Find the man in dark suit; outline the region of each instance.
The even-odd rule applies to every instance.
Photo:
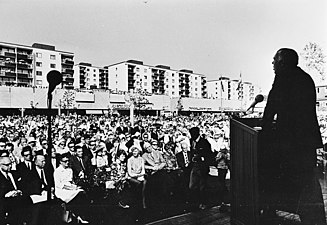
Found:
[[[54,186],[53,174],[48,170],[44,169],[46,162],[45,155],[35,155],[35,165],[31,171],[30,178],[26,191],[23,190],[23,192],[29,195],[40,195],[47,196],[47,192],[53,192]],[[47,205],[49,204],[49,201],[43,201],[33,205],[31,208],[32,215],[31,220],[29,224],[33,225],[42,224],[46,224]]]
[[[274,174],[271,178],[276,177],[276,179],[269,179],[264,183],[266,192],[272,191],[276,196],[276,201],[268,203],[272,210],[282,206],[295,209],[300,216],[302,224],[326,224],[325,219],[324,205],[321,192],[321,188],[314,172],[317,161],[316,149],[323,146],[316,113],[316,94],[315,85],[309,74],[305,73],[302,69],[298,67],[298,56],[295,50],[283,48],[277,51],[274,57],[273,66],[275,73],[275,79],[269,94],[263,117],[263,131],[267,133],[272,133],[276,134],[267,138],[268,141],[274,144],[274,148],[270,152],[274,153],[266,161],[270,169],[270,174]],[[276,126],[273,126],[273,121],[277,114]],[[268,163],[273,161],[273,165]]]
[[[70,159],[71,167],[73,171],[73,176],[75,181],[83,180],[83,179],[87,178],[90,174],[90,165],[86,158],[83,154],[83,150],[82,146],[78,145],[76,145],[75,150],[76,154],[72,156],[71,157]]]
[[[117,135],[124,134],[128,133],[129,131],[128,126],[127,128],[123,120],[122,121],[121,119],[120,124],[116,129],[116,133]]]
[[[176,156],[178,166],[181,170],[180,176],[180,180],[181,194],[182,194],[185,201],[188,201],[189,195],[189,186],[191,167],[191,154],[188,148],[189,148],[187,144],[188,143],[182,143],[181,146],[182,151],[177,153]]]
[[[189,186],[191,193],[191,198],[192,204],[199,204],[199,209],[206,209],[207,198],[206,193],[207,180],[209,171],[209,167],[212,162],[214,157],[212,152],[210,143],[207,140],[200,136],[200,129],[197,127],[193,127],[190,129],[191,139],[191,155],[192,167],[190,175],[190,181]]]
[[[34,165],[32,162],[32,149],[31,147],[27,145],[28,146],[23,147],[21,154],[24,160],[25,161],[20,162],[16,167],[17,173],[21,180],[20,182],[20,186],[24,189],[26,189],[30,180],[30,175],[31,171],[34,166]]]
[[[17,178],[11,171],[11,166],[12,162],[8,156],[3,156],[5,157],[0,157],[0,203],[1,201],[0,208],[0,223],[1,225],[9,223],[10,224],[19,224],[26,221],[26,216],[27,212],[25,208],[31,206],[31,199],[20,190],[18,185]],[[6,213],[8,213],[7,221],[6,218]]]

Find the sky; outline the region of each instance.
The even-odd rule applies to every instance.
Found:
[[[294,48],[299,54],[307,43],[312,42],[317,43],[327,56],[327,0],[321,0],[91,0],[0,0],[0,41],[31,46],[34,43],[42,43],[56,46],[57,50],[75,53],[75,63],[88,62],[100,67],[131,59],[143,61],[147,65],[169,65],[173,70],[189,69],[197,73],[206,75],[208,80],[214,80],[222,76],[226,76],[232,79],[239,79],[241,74],[242,80],[251,82],[260,86],[264,94],[268,93],[274,77],[271,61],[276,51],[283,47]]]

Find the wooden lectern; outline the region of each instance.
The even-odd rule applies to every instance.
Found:
[[[258,166],[259,150],[261,145],[260,140],[261,135],[259,124],[260,126],[260,119],[240,118],[230,119],[230,138],[231,160],[231,225],[259,225],[260,202],[259,195],[259,177]]]

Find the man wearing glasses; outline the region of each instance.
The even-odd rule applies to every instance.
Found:
[[[23,222],[26,214],[26,210],[23,210],[29,205],[31,205],[31,200],[28,196],[24,196],[21,190],[18,189],[18,183],[15,174],[11,174],[11,159],[7,156],[3,156],[5,157],[0,157],[0,203],[1,201],[0,208],[0,224],[7,224],[5,223],[14,224],[19,224]],[[6,217],[6,213],[8,213],[7,219]]]
[[[23,158],[23,161],[19,163],[16,167],[17,173],[21,180],[20,181],[21,186],[23,189],[27,188],[28,184],[30,181],[30,176],[32,168],[34,167],[32,161],[32,150],[30,146],[26,146],[24,147],[23,148],[21,154]]]

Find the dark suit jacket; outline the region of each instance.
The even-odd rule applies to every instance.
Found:
[[[193,168],[194,167],[198,167],[205,172],[209,172],[209,165],[213,163],[214,157],[213,152],[212,152],[210,143],[205,139],[201,137],[200,138],[198,142],[197,141],[194,150],[191,146],[191,158]],[[191,140],[191,145],[192,147],[192,144],[193,140]]]
[[[128,133],[129,131],[128,127],[122,127],[120,126],[116,128],[116,133],[117,135],[122,134]]]
[[[17,175],[20,180],[19,183],[19,187],[20,185],[21,189],[27,189],[28,187],[28,183],[30,182],[31,178],[31,170],[28,169],[25,163],[26,162],[20,162],[16,167]],[[32,171],[35,166],[34,163],[31,163],[32,169]]]
[[[10,191],[14,190],[14,187],[10,181],[0,172],[0,224],[5,224],[4,217],[5,219],[5,213],[9,211],[10,211],[9,216],[12,218],[18,218],[22,215],[20,215],[21,211],[16,211],[19,209],[23,208],[27,206],[27,204],[31,204],[31,201],[29,197],[23,193],[23,196],[19,196],[15,197],[5,198],[5,194],[6,194]],[[17,187],[21,190],[18,183],[17,177],[14,171],[11,171],[12,174]]]
[[[186,167],[185,162],[185,160],[183,152],[180,152],[176,154],[177,162],[178,166],[183,169]],[[191,163],[191,154],[188,150],[187,154],[189,162],[189,166],[188,164],[189,167]]]
[[[42,193],[42,182],[38,173],[35,167],[34,167],[31,172],[30,179],[29,184],[28,182],[27,188],[26,190],[22,190],[25,194],[32,195],[34,194],[39,195]],[[49,170],[45,170],[44,168],[44,173],[47,184],[47,186],[46,190],[48,191],[52,188],[50,187],[54,187],[54,183],[53,176]]]
[[[269,94],[263,117],[263,130],[267,131],[271,129],[274,116],[277,114],[275,138],[273,141],[279,145],[276,149],[276,154],[282,154],[280,158],[287,161],[285,165],[287,164],[291,166],[296,170],[306,168],[313,168],[316,164],[316,148],[322,147],[322,141],[316,114],[316,94],[315,85],[310,75],[306,73],[298,67],[295,67],[276,75],[272,88]],[[293,165],[289,164],[290,161]]]
[[[77,178],[80,172],[83,171],[85,175],[89,175],[90,164],[89,166],[88,162],[84,156],[82,159],[85,170],[83,168],[79,160],[78,161],[78,157],[74,155],[75,156],[71,156],[70,160],[71,164],[71,169],[72,167],[74,179]]]

